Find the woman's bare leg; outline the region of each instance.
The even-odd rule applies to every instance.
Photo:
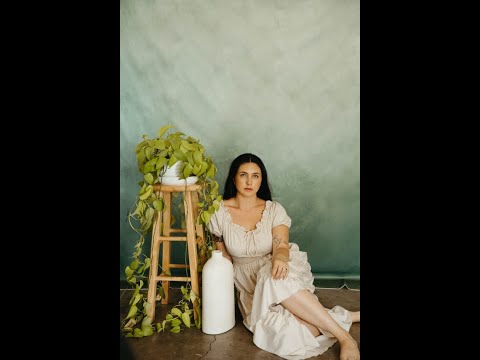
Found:
[[[305,289],[296,293],[285,300],[281,304],[294,315],[317,327],[329,332],[338,340],[340,347],[340,360],[356,360],[360,359],[360,355],[357,344],[351,335],[336,323],[336,321],[331,317],[315,295],[314,295]]]
[[[319,329],[315,326],[304,320],[294,315],[297,320],[298,321],[302,324],[307,327],[307,329],[311,332],[314,337],[321,335],[321,333]],[[360,311],[356,311],[356,312],[349,311],[350,316],[352,320],[352,323],[359,322],[360,322]]]
[[[349,313],[353,323],[358,322],[360,322],[360,311],[356,311],[356,312],[349,311]]]
[[[307,327],[307,328],[312,334],[315,337],[319,336],[321,333],[319,329],[315,326],[294,315],[297,320],[298,321],[302,324]]]

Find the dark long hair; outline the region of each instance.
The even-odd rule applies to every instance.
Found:
[[[244,154],[240,155],[232,161],[227,179],[225,184],[223,198],[226,200],[235,197],[237,193],[237,190],[234,181],[235,177],[240,166],[245,163],[251,162],[256,163],[260,167],[262,175],[262,180],[261,185],[257,193],[258,197],[264,200],[272,200],[271,193],[269,186],[268,181],[267,171],[261,159],[257,156],[253,154],[249,153]]]

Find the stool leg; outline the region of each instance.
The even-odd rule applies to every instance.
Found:
[[[164,199],[164,207],[165,205],[163,216],[163,236],[171,236],[170,230],[171,228],[171,193],[166,191],[163,195]],[[163,246],[162,261],[162,272],[170,270],[171,254],[171,245],[170,241],[166,240],[162,242]],[[169,285],[170,281],[163,280],[162,285],[164,292],[165,296],[161,301],[162,304],[168,304],[169,298]]]
[[[150,306],[147,312],[147,316],[151,317],[153,322],[155,317],[156,297],[156,288],[157,282],[156,278],[158,274],[159,253],[160,247],[160,239],[159,239],[162,220],[162,216],[160,212],[154,220],[152,231],[152,237],[150,257],[151,257],[151,265],[149,271],[147,302],[151,305]]]
[[[188,249],[189,260],[190,268],[190,274],[192,289],[195,294],[199,295],[199,288],[197,266],[197,249],[195,233],[195,226],[192,200],[191,191],[186,191],[184,201],[186,216],[187,243]],[[195,307],[199,304],[196,298],[194,304]],[[194,312],[194,319],[197,320],[197,314],[198,313]]]

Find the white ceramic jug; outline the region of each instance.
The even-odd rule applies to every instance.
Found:
[[[211,257],[205,264],[203,268],[202,275],[202,331],[207,334],[218,334],[226,332],[235,326],[234,280],[233,275],[233,266],[231,262],[225,258],[220,250],[214,250]]]

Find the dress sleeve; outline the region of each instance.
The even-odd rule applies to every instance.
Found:
[[[291,223],[291,219],[288,215],[285,209],[281,204],[277,202],[273,202],[272,207],[272,211],[273,219],[272,228],[277,226],[280,225],[285,225],[289,227],[290,229]]]
[[[211,233],[218,237],[222,237],[223,235],[223,209],[219,208],[211,217],[210,221],[207,225],[207,227]]]

